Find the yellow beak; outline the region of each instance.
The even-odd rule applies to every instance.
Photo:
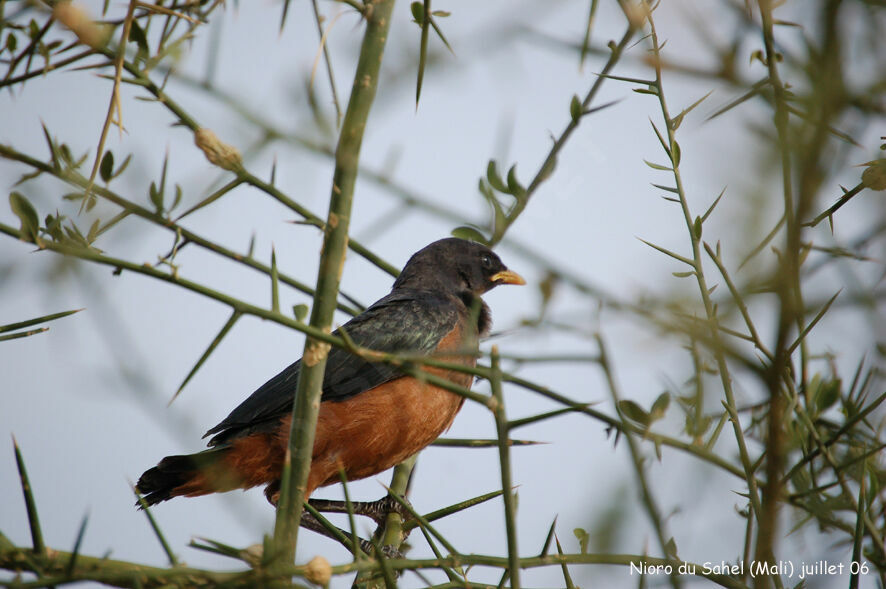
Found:
[[[526,283],[525,279],[515,272],[508,270],[504,270],[493,275],[491,279],[493,282],[502,284],[525,285]]]

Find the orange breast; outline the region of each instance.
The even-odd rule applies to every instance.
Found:
[[[307,493],[309,495],[315,488],[339,482],[339,470],[343,468],[348,480],[356,480],[377,474],[395,465],[424,448],[450,427],[464,400],[461,396],[412,377],[401,377],[338,403],[326,402],[321,404]],[[441,341],[437,351],[453,353],[437,356],[442,360],[473,366],[476,362],[471,350],[476,350],[476,340],[468,342],[467,349],[461,329],[456,328]],[[462,387],[469,387],[473,379],[472,375],[429,367],[424,367],[427,372],[444,378]]]

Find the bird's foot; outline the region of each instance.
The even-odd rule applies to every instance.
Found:
[[[309,513],[304,513],[300,525],[305,528],[341,542],[349,550],[353,551],[353,542],[354,538],[352,534],[346,531],[336,527],[330,529]],[[390,559],[398,559],[403,557],[403,553],[397,547],[385,545],[377,548],[383,558]],[[372,541],[357,537],[356,540],[358,547],[365,553],[371,556],[377,554],[376,546]]]

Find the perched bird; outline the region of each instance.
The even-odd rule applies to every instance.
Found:
[[[464,397],[403,373],[392,365],[369,360],[338,347],[331,348],[326,366],[317,427],[305,500],[316,488],[340,482],[340,469],[350,481],[381,473],[424,448],[450,427],[463,402]],[[430,244],[412,256],[388,294],[340,328],[358,347],[390,353],[429,356],[468,366],[475,366],[479,338],[487,335],[491,326],[490,310],[479,296],[500,284],[526,284],[522,277],[506,268],[497,255],[484,245],[450,237]],[[289,435],[296,385],[301,365],[300,359],[264,384],[207,433],[210,449],[191,455],[168,456],[141,476],[136,486],[149,506],[179,496],[196,496],[264,485],[267,499],[275,505],[279,494],[281,472]],[[471,387],[472,375],[439,368],[423,368],[462,387]]]

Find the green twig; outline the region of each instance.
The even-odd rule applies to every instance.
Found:
[[[649,24],[655,75],[655,94],[659,103],[666,130],[665,138],[661,138],[669,156],[680,206],[689,235],[693,254],[690,262],[704,307],[710,335],[711,349],[717,363],[717,367],[725,397],[725,405],[732,418],[733,428],[746,481],[749,489],[749,499],[758,523],[762,520],[761,505],[757,488],[757,483],[741,423],[736,410],[731,372],[728,365],[725,353],[726,348],[720,336],[716,308],[711,299],[710,292],[703,269],[701,249],[702,225],[701,218],[693,218],[688,204],[679,167],[681,152],[675,137],[676,129],[668,108],[663,87],[660,55],[661,49],[651,12],[646,16]]]
[[[803,224],[803,226],[814,227],[827,218],[831,218],[833,214],[857,194],[865,188],[864,182],[860,182],[860,183],[848,191],[833,205],[812,220]]]
[[[856,523],[855,533],[853,538],[852,563],[860,563],[862,554],[865,526],[865,519],[864,517],[866,505],[865,496],[866,492],[867,464],[866,458],[862,463],[859,479],[859,490],[857,502]],[[860,574],[857,568],[853,573],[850,567],[851,575],[849,589],[858,589],[859,578]]]
[[[101,186],[92,186],[92,194],[99,196],[135,215],[182,236],[184,240],[270,276],[270,267],[255,260],[249,255],[241,254],[226,248],[162,216],[136,204]],[[44,173],[48,173],[72,185],[85,190],[89,180],[71,169],[64,170],[31,157],[5,145],[0,144],[0,157],[18,161]],[[314,289],[287,275],[279,274],[279,280],[306,294],[314,296]],[[360,311],[350,306],[340,303],[339,309],[354,316]]]
[[[312,6],[319,37],[319,41],[322,46],[322,50],[334,106],[336,113],[336,126],[340,127],[342,119],[342,114],[333,72],[330,54],[329,53],[327,39],[328,31],[324,31],[322,19],[320,14],[317,0],[312,0]]]
[[[516,220],[527,206],[530,199],[543,182],[550,177],[556,165],[558,155],[572,134],[578,127],[583,117],[572,117],[560,136],[555,140],[553,145],[546,157],[526,189],[522,191],[513,206],[506,215],[501,225],[496,230],[490,241],[492,245],[499,243],[509,228]],[[619,60],[634,34],[636,26],[629,20],[628,27],[618,44],[610,44],[611,53],[601,72],[580,104],[580,113],[585,113],[591,105],[608,74]]]
[[[431,19],[431,0],[423,0],[422,9],[421,22],[419,22],[421,29],[419,59],[416,87],[416,110],[418,107],[427,60],[427,52],[429,36],[429,31]],[[417,2],[412,5],[417,8],[419,5]]]
[[[74,314],[84,310],[83,308],[52,314],[15,323],[0,326],[0,333],[17,330],[39,324],[48,322]]]
[[[150,589],[154,588],[191,587],[203,585],[233,587],[255,587],[270,582],[269,572],[261,568],[224,572],[216,572],[181,566],[173,568],[165,568],[137,565],[137,572],[133,573],[134,563],[123,561],[81,555],[69,578],[43,579],[39,587],[54,582],[92,580],[121,587]],[[676,569],[682,564],[695,571],[694,575],[730,589],[747,589],[741,582],[728,575],[706,572],[701,564],[673,559],[658,558],[634,554],[610,554],[568,553],[570,554],[527,557],[520,558],[520,567],[524,569],[569,564],[631,566],[661,566],[670,565]],[[442,567],[483,566],[507,569],[510,561],[505,557],[465,554],[453,554],[442,558],[422,559],[391,559],[386,563],[392,571],[438,569]],[[0,533],[0,567],[31,570],[34,563],[25,558],[29,550],[18,548]],[[53,550],[38,563],[48,572],[60,574],[70,559],[70,553]],[[331,567],[334,576],[363,571],[378,570],[378,563],[371,559],[357,561]],[[305,565],[281,567],[281,574],[304,577]]]
[[[432,522],[434,521],[488,501],[502,495],[503,491],[499,490],[466,500],[450,506],[442,508],[426,514],[421,519],[426,522]],[[403,530],[407,533],[420,525],[417,519],[409,519],[403,525]]]
[[[37,555],[45,555],[46,551],[35,500],[23,458],[20,449],[14,436],[12,437],[16,462],[19,474],[22,491],[24,498],[32,540],[32,550]]]
[[[178,559],[172,550],[160,528],[152,514],[149,506],[133,485],[130,485],[133,492],[136,497],[137,501],[146,517],[152,530],[160,543],[163,550],[166,555],[170,565],[174,567],[178,565]]]
[[[631,456],[634,469],[641,492],[642,501],[655,531],[662,553],[666,557],[676,556],[669,553],[669,542],[665,533],[664,524],[660,511],[647,481],[642,457],[633,436],[626,432],[625,437]],[[622,421],[627,421],[621,413],[619,401],[621,397],[609,359],[608,353],[602,337],[598,334],[595,338],[597,343],[601,360],[600,364],[603,371],[613,404]],[[672,586],[677,589],[682,585],[678,574],[673,573],[669,575]]]
[[[178,396],[220,343],[241,316],[242,312],[234,310],[230,317],[189,372],[168,403],[170,404],[175,401]],[[274,309],[274,313],[279,313],[279,309]]]
[[[329,332],[336,305],[339,282],[348,245],[348,232],[363,134],[378,84],[379,72],[394,4],[393,0],[382,0],[367,6],[366,27],[350,98],[343,122],[336,154],[336,162],[328,218],[324,228],[324,241],[310,323],[311,327],[322,332]],[[289,440],[281,477],[281,487],[274,533],[275,564],[291,563],[294,557],[301,514],[306,492],[325,369],[329,345],[309,336],[305,344],[302,365],[295,394]]]
[[[499,457],[503,495],[505,526],[507,538],[509,569],[512,589],[520,589],[520,567],[517,537],[516,503],[512,486],[512,478],[510,457],[509,428],[504,403],[501,373],[497,346],[493,346],[491,356],[491,377],[490,382],[494,403],[492,412],[495,420],[498,439]]]

